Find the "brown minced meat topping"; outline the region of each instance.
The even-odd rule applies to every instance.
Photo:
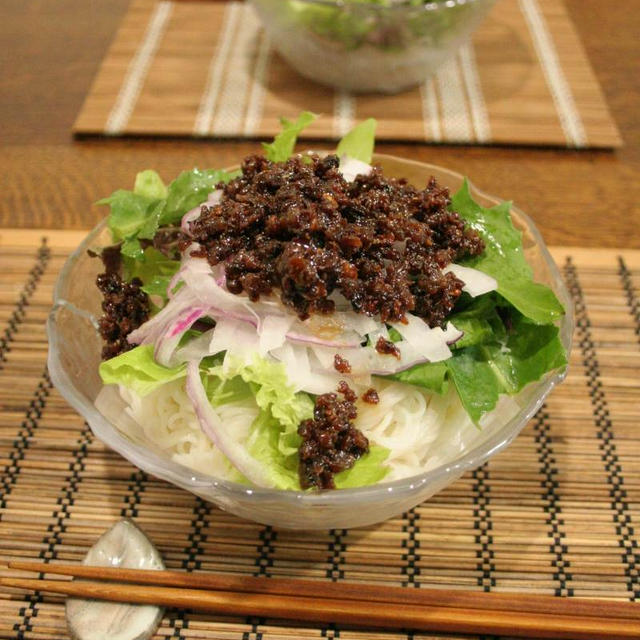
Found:
[[[127,336],[149,318],[150,310],[148,295],[141,289],[142,283],[137,277],[126,283],[116,272],[108,272],[98,275],[96,283],[103,295],[102,309],[104,314],[99,320],[99,330],[103,340],[102,359],[107,360],[136,346],[128,343]]]
[[[363,402],[370,404],[379,404],[379,396],[377,392],[374,388],[369,388],[362,396]]]
[[[220,187],[224,194],[219,204],[202,206],[200,217],[189,225],[192,237],[201,247],[192,255],[206,258],[211,265],[224,263],[227,289],[236,294],[245,293],[254,301],[277,290],[283,303],[304,319],[313,313],[330,314],[336,309],[330,294],[340,292],[357,312],[380,317],[381,322],[402,321],[408,311],[420,317],[431,327],[442,326],[460,295],[463,283],[451,273],[442,274],[444,266],[461,258],[480,254],[484,249],[483,241],[450,208],[449,192],[431,178],[424,190],[416,189],[405,180],[385,177],[379,167],[349,183],[340,175],[338,156],[293,158],[284,163],[273,163],[257,155],[244,159],[241,176]],[[351,467],[369,448],[368,438],[351,423],[357,417],[356,394],[343,381],[338,388],[341,398],[333,392],[316,397],[313,419],[302,422],[297,432],[303,437],[299,452],[299,472],[301,487],[334,488],[334,474]],[[149,300],[137,279],[125,284],[116,272],[120,265],[104,262],[108,272],[98,277],[97,283],[104,296],[100,331],[105,343],[102,355],[105,360],[131,348],[125,337],[149,318]],[[176,250],[186,248],[191,241],[174,228],[159,232],[155,247],[174,258]],[[393,344],[376,344],[376,350],[395,356]],[[375,404],[379,399],[375,390],[366,391],[363,401]],[[349,362],[337,356],[334,368],[346,373]]]
[[[424,190],[418,190],[404,180],[384,177],[380,167],[348,184],[340,173],[338,156],[292,158],[284,163],[272,163],[260,155],[246,157],[242,166],[242,175],[222,187],[224,196],[219,204],[202,206],[201,216],[190,225],[191,236],[202,246],[192,255],[205,257],[212,266],[224,261],[227,289],[236,294],[244,292],[255,301],[277,289],[284,304],[292,308],[303,319],[314,313],[330,314],[336,305],[329,297],[336,290],[350,302],[354,310],[372,316],[380,315],[381,321],[402,321],[407,311],[422,318],[431,326],[442,326],[461,293],[463,283],[451,273],[443,274],[441,269],[451,262],[484,251],[483,241],[474,231],[467,229],[457,213],[449,210],[449,193],[432,178]]]
[[[313,419],[304,420],[297,430],[303,441],[299,449],[299,475],[301,487],[305,489],[313,487],[320,489],[335,489],[334,475],[353,466],[358,459],[369,450],[369,442],[362,432],[354,427],[352,422],[357,416],[357,410],[355,405],[356,395],[343,380],[338,389],[344,399],[340,399],[336,393],[325,393],[316,398]]]
[[[377,352],[383,355],[391,355],[400,360],[400,352],[398,348],[390,341],[381,336],[376,343],[375,348]]]
[[[344,358],[338,354],[335,354],[334,359],[334,369],[340,373],[347,374],[351,373],[352,368],[348,360]]]

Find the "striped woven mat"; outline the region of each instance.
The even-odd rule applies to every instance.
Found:
[[[52,387],[45,365],[47,347],[44,328],[56,276],[67,254],[81,239],[79,232],[0,232],[0,465],[2,469],[2,496],[0,500],[0,563],[19,558],[78,562],[101,533],[117,519],[130,516],[152,537],[169,568],[389,584],[409,588],[442,587],[640,600],[640,428],[640,251],[587,250],[556,248],[552,251],[570,289],[577,312],[577,327],[569,375],[513,444],[505,451],[418,507],[386,522],[361,529],[307,532],[282,530],[241,520],[179,489],[142,472],[103,445]],[[350,640],[406,640],[433,637],[396,632],[356,631],[310,625],[285,626],[277,621],[169,612],[155,637],[179,639],[278,640],[285,638],[342,638]],[[62,598],[0,591],[0,638],[56,640],[67,637]]]
[[[394,96],[355,96],[316,85],[295,73],[274,51],[251,7],[239,2],[177,2],[150,0],[134,0],[100,69],[73,128],[77,134],[237,137],[270,137],[279,131],[279,117],[293,117],[305,109],[325,115],[304,134],[313,138],[339,138],[357,120],[372,116],[379,120],[378,139],[458,143],[549,145],[576,147],[617,147],[622,141],[562,0],[499,0],[470,43],[463,46],[452,60],[416,89]]]

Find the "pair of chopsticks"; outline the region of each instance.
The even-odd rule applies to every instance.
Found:
[[[0,582],[3,586],[63,594],[76,597],[140,604],[149,604],[238,616],[253,616],[321,623],[332,623],[371,628],[376,627],[476,634],[491,634],[542,638],[603,639],[640,638],[640,603],[518,594],[491,593],[449,590],[416,589],[347,583],[332,583],[306,580],[178,572],[95,567],[20,561],[9,562],[10,569],[83,578],[79,581],[2,577]]]

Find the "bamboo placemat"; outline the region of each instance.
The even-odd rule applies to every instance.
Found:
[[[552,250],[572,294],[578,316],[570,374],[510,448],[411,511],[379,525],[350,530],[292,532],[243,521],[142,472],[105,447],[52,387],[45,368],[46,342],[44,325],[51,301],[52,286],[67,254],[81,240],[81,232],[0,231],[0,446],[3,494],[0,500],[0,563],[14,557],[78,562],[97,537],[118,518],[131,517],[151,535],[169,568],[380,583],[409,587],[446,587],[640,600],[638,527],[640,522],[640,306],[640,251],[589,250],[558,248]],[[293,626],[272,620],[221,617],[169,612],[155,638],[238,640],[283,640],[295,638],[342,638],[346,640],[428,640],[429,635],[349,630],[309,625]],[[67,637],[62,598],[0,592],[0,638],[52,640]]]
[[[240,2],[171,2],[167,0],[134,0],[106,57],[73,128],[77,134],[148,135],[269,138],[279,131],[279,117],[293,117],[305,108],[325,115],[304,133],[310,138],[337,138],[350,129],[355,121],[372,116],[379,120],[378,138],[453,143],[549,145],[576,147],[618,147],[622,142],[575,30],[561,0],[499,0],[469,44],[420,87],[396,96],[354,96],[322,87],[300,77],[274,52],[251,7]]]

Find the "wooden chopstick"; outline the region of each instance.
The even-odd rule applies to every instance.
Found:
[[[593,639],[606,637],[611,639],[640,637],[639,605],[632,603],[578,600],[540,596],[530,597],[521,595],[513,600],[510,595],[467,592],[382,588],[369,585],[340,584],[286,579],[268,579],[166,571],[146,571],[23,562],[11,562],[10,568],[91,578],[114,579],[145,584],[127,584],[126,588],[114,583],[13,578],[0,578],[0,585],[59,593],[78,597],[165,606],[234,615],[250,615],[313,622],[335,623],[371,627],[400,628],[447,632],[501,634],[523,637]],[[447,593],[457,597],[455,601],[443,600]],[[531,611],[525,608],[531,601],[535,602]],[[563,608],[551,604],[557,601],[564,603]],[[541,607],[545,603],[552,605],[548,610]]]
[[[341,583],[281,578],[261,578],[200,572],[156,571],[23,561],[12,561],[7,564],[13,569],[83,578],[161,586],[261,594],[267,595],[298,596],[361,601],[486,610],[494,610],[590,617],[620,618],[640,621],[640,605],[635,603],[597,599],[584,599],[512,593],[491,593],[446,589],[411,589],[365,584]]]
[[[524,612],[407,605],[347,600],[205,590],[130,584],[124,590],[121,584],[96,582],[77,582],[54,580],[0,578],[0,584],[37,591],[48,591],[77,597],[140,604],[148,604],[237,616],[257,616],[310,622],[333,623],[360,626],[464,633],[507,634],[511,636],[584,640],[619,640],[638,637],[640,626],[636,620],[595,617],[578,617]]]

